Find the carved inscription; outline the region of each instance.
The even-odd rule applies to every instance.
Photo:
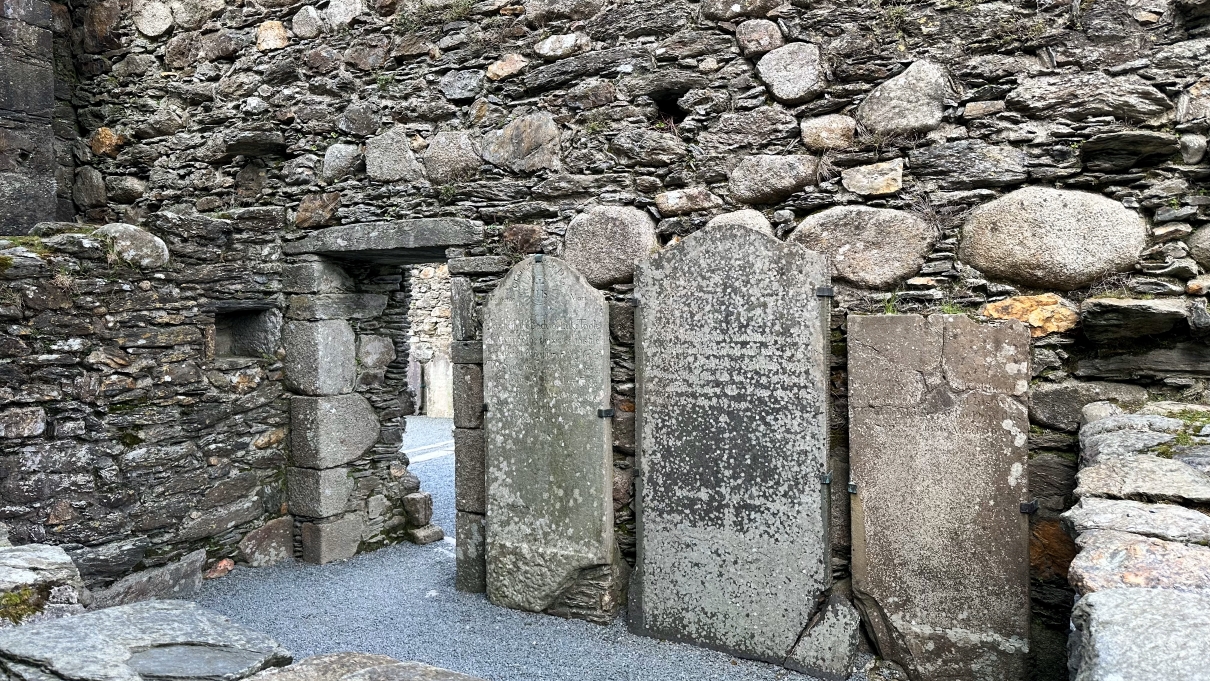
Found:
[[[819,477],[826,472],[827,387],[826,338],[828,303],[817,298],[815,289],[828,283],[824,257],[744,227],[719,227],[700,231],[641,265],[635,279],[638,299],[638,407],[640,450],[637,459],[638,562],[631,592],[631,628],[640,633],[707,646],[750,658],[783,663],[816,610],[830,583],[826,488]]]

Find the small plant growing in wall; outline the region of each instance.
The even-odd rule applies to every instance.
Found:
[[[457,186],[450,184],[443,185],[439,190],[438,197],[439,204],[447,205],[455,199],[457,192]]]

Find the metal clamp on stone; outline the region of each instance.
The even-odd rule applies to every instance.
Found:
[[[614,409],[610,408],[605,409],[597,409],[597,416],[601,418],[612,418],[615,413]]]
[[[488,404],[484,403],[482,407],[482,412],[486,414],[487,413],[489,412],[489,408]]]
[[[834,288],[830,286],[821,286],[816,288],[816,296],[821,298],[825,297],[830,298],[835,296]]]
[[[830,485],[832,481],[832,477],[830,473],[821,473],[819,477],[821,484],[826,485]]]
[[[858,490],[856,482],[848,482],[848,492],[851,494],[856,494]]]
[[[1035,498],[1028,502],[1020,504],[1020,512],[1024,514],[1029,514],[1031,515],[1035,513],[1039,510],[1039,501]]]

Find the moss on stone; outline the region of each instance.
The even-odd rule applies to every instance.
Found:
[[[42,611],[47,600],[47,595],[32,587],[26,587],[0,595],[0,618],[15,624],[19,624],[29,617]]]

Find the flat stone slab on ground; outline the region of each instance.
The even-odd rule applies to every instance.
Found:
[[[4,606],[0,614],[0,627],[31,623],[84,612],[84,606],[79,603],[85,586],[77,567],[69,555],[60,547],[41,544],[29,544],[20,546],[0,546],[0,604]]]
[[[625,563],[621,560],[614,535],[612,496],[613,460],[610,422],[598,412],[609,407],[610,385],[608,310],[604,296],[561,259],[534,256],[516,265],[489,298],[484,316],[483,339],[486,452],[487,592],[492,603],[523,610],[544,611],[602,622],[611,621],[624,595]]]
[[[252,681],[483,681],[482,679],[416,662],[402,662],[383,655],[350,652],[313,656],[287,667],[268,669],[251,677]]]
[[[1072,614],[1072,626],[1070,663],[1075,681],[1115,681],[1135,679],[1156,679],[1198,681],[1208,678],[1207,653],[1210,649],[1210,595],[1149,588],[1116,588],[1090,594],[1080,599]]]
[[[819,477],[827,471],[828,310],[815,291],[830,282],[824,257],[748,228],[725,225],[705,228],[641,264],[636,275],[639,448],[636,484],[638,552],[629,610],[632,632],[704,646],[782,665],[810,622],[831,582],[827,502]]]
[[[122,681],[138,679],[170,678],[179,681],[218,679],[233,681],[247,677],[268,667],[288,664],[292,658],[288,652],[269,637],[244,628],[226,618],[193,603],[182,601],[150,601],[104,609],[73,617],[0,631],[0,665],[13,666],[30,673],[19,678],[62,678],[77,681]]]
[[[1028,418],[1024,401],[1029,379],[1029,332],[1016,320],[1002,326],[982,325],[963,315],[849,316],[850,482],[857,486],[852,499],[852,565],[856,600],[883,655],[908,669],[914,679],[967,678],[974,664],[989,671],[979,679],[1017,681],[1024,678],[1030,617],[1027,515],[1020,513],[1020,504],[1028,501],[1027,467]]]

